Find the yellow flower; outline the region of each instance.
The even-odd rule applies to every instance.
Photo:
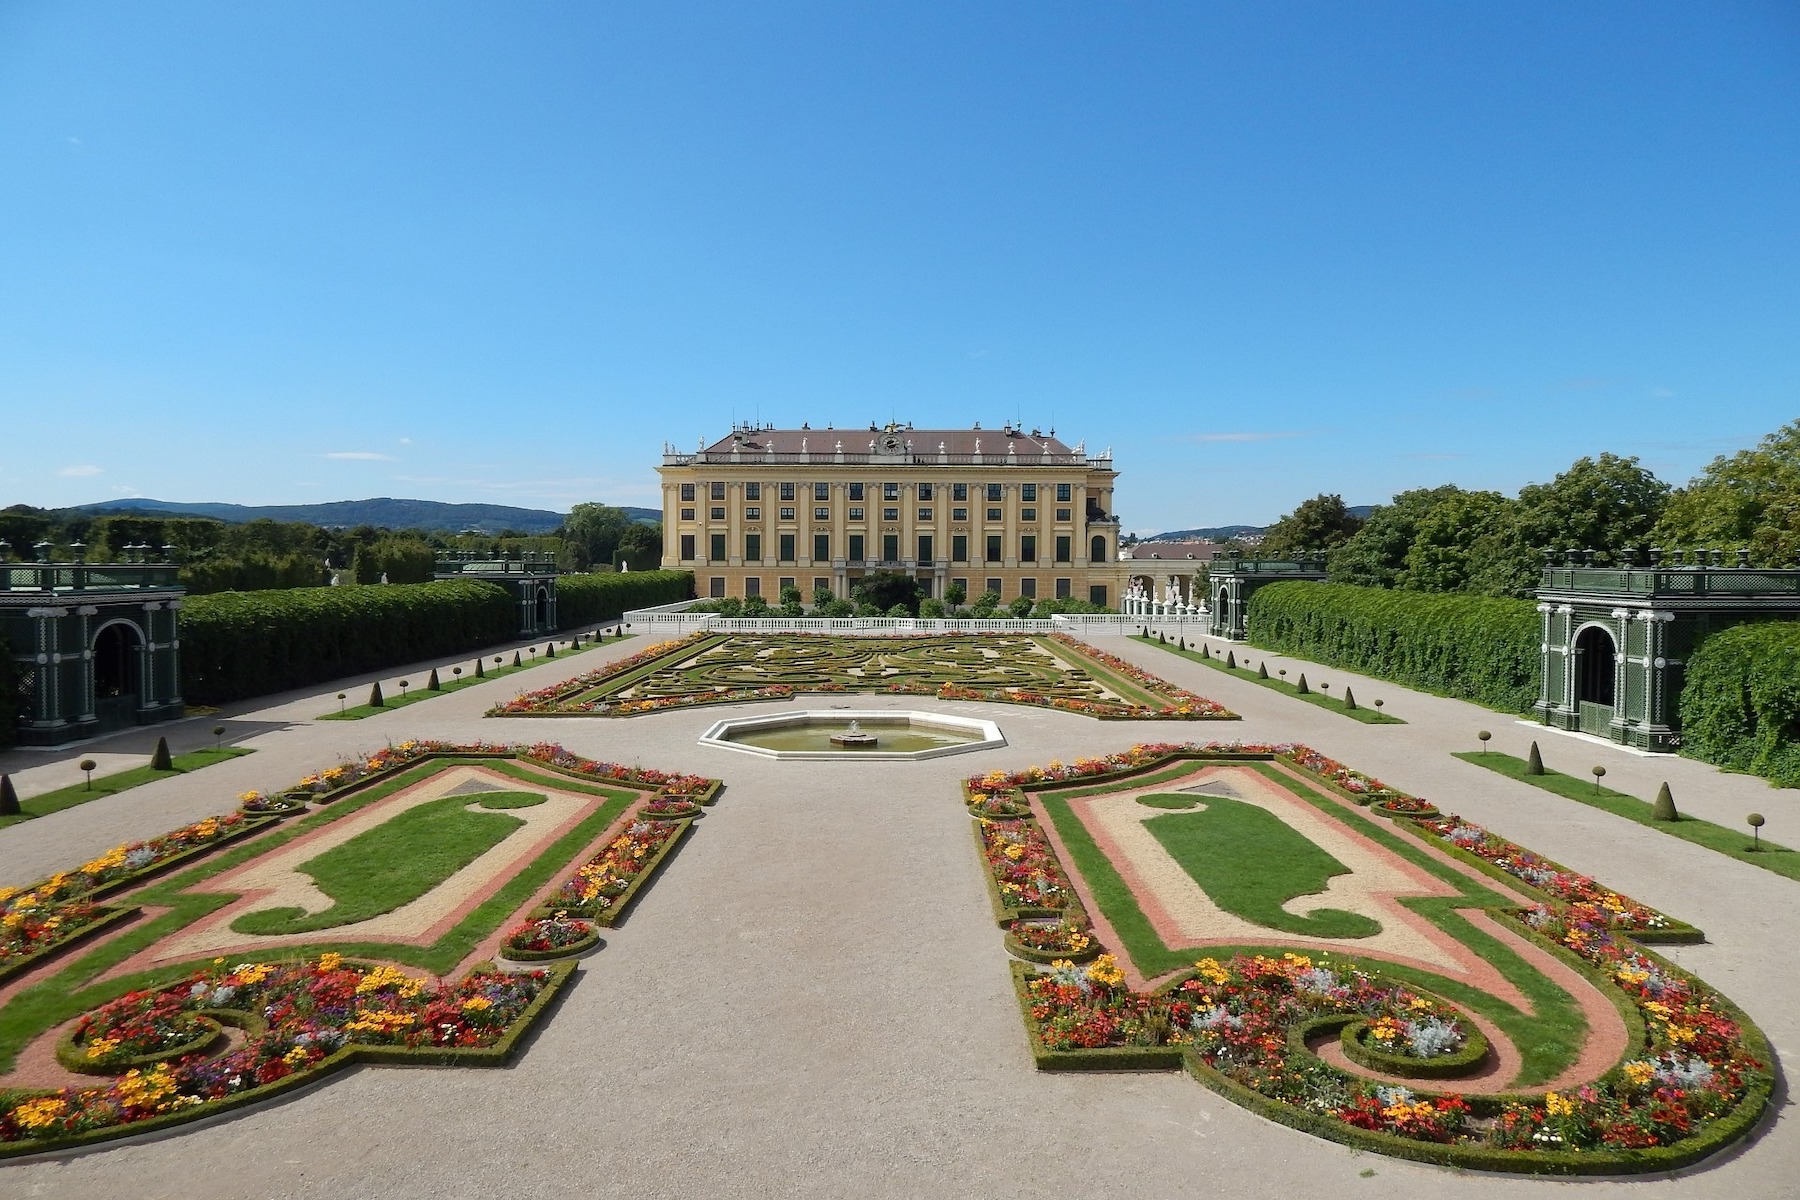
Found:
[[[1114,955],[1102,954],[1091,964],[1086,973],[1086,977],[1092,982],[1105,986],[1118,986],[1124,982],[1124,973],[1118,968]]]
[[[461,1007],[466,1011],[482,1011],[492,1007],[492,1002],[484,996],[471,996],[464,1000]]]
[[[308,1057],[308,1052],[304,1047],[296,1046],[283,1057],[283,1061],[289,1065],[298,1067],[304,1065]]]
[[[1634,1085],[1641,1086],[1647,1085],[1654,1076],[1654,1066],[1650,1062],[1639,1060],[1624,1064],[1623,1073],[1627,1081]]]
[[[1573,1115],[1575,1108],[1574,1102],[1554,1092],[1548,1092],[1545,1097],[1545,1105],[1547,1114],[1552,1117],[1560,1117]]]
[[[173,1106],[176,1084],[170,1065],[161,1062],[146,1073],[134,1069],[121,1079],[117,1086],[118,1095],[122,1103],[129,1107],[160,1110]]]
[[[232,973],[237,983],[241,985],[254,984],[263,981],[271,972],[273,968],[269,964],[259,963],[243,963],[234,967]]]
[[[23,1102],[13,1109],[13,1118],[21,1128],[33,1131],[43,1129],[58,1124],[66,1111],[66,1102],[58,1096],[49,1096]]]
[[[119,1039],[102,1037],[91,1039],[85,1043],[87,1055],[90,1059],[99,1059],[104,1057],[119,1046]]]
[[[1195,965],[1197,971],[1201,977],[1216,986],[1224,986],[1230,982],[1231,976],[1216,960],[1209,957],[1198,961]]]
[[[318,969],[323,972],[330,972],[338,970],[342,966],[343,956],[338,952],[326,952],[319,957],[318,964]]]

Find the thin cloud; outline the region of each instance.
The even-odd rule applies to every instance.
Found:
[[[354,461],[392,461],[393,456],[384,453],[365,451],[341,451],[325,453],[323,457],[331,460]]]
[[[1309,435],[1300,431],[1248,431],[1246,432],[1205,432],[1185,435],[1185,440],[1200,443],[1248,443],[1304,437]]]
[[[94,465],[71,465],[58,470],[58,476],[69,478],[88,477],[97,476],[104,473],[101,467]]]

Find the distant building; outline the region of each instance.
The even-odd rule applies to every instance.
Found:
[[[970,599],[992,589],[1003,599],[1071,597],[1116,607],[1128,572],[1116,559],[1120,523],[1112,508],[1116,475],[1110,450],[1094,455],[1034,429],[921,429],[893,424],[865,429],[737,427],[728,436],[685,455],[666,445],[662,466],[665,569],[693,570],[701,597],[764,596],[773,601],[789,585],[810,596],[820,587],[846,599],[857,580],[872,571],[897,571],[913,576],[928,595],[940,598],[951,584],[961,583]]]
[[[1206,540],[1186,541],[1144,541],[1123,549],[1120,558],[1129,564],[1129,583],[1137,584],[1143,594],[1154,599],[1166,599],[1171,583],[1183,604],[1205,604],[1204,576],[1207,564],[1222,550],[1222,544]]]

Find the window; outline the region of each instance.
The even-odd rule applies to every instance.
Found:
[[[952,520],[959,522],[968,521],[968,508],[953,508],[952,513]]]
[[[882,538],[882,562],[895,562],[899,560],[899,537],[895,534],[885,534]]]
[[[722,521],[726,519],[726,509],[722,506],[714,506],[709,509],[709,516],[712,521]]]
[[[725,579],[722,577],[710,577],[709,582],[709,596],[713,598],[723,598],[725,595]]]
[[[952,561],[966,563],[968,559],[968,535],[952,535],[951,544],[951,555]]]
[[[830,486],[828,482],[816,482],[813,486],[813,496],[816,501],[825,501],[829,500],[830,496],[829,490]]]
[[[780,493],[778,498],[783,501],[793,501],[795,498],[795,493],[796,485],[792,482],[783,482],[779,484]]]
[[[814,577],[813,582],[813,589],[815,593],[822,591],[830,592],[831,588],[831,582],[829,578],[825,577]]]
[[[724,500],[726,497],[726,485],[722,482],[714,482],[710,484],[710,498],[713,500]]]
[[[746,500],[760,500],[760,483],[756,482],[748,482],[744,486]]]
[[[695,520],[695,509],[692,507],[683,507],[680,511],[680,519],[683,521],[691,521]]]
[[[1035,521],[1037,518],[1037,510],[1034,508],[1023,508],[1021,511],[1021,520],[1026,521]]]
[[[696,485],[692,482],[680,484],[680,499],[684,502],[693,502],[696,498]]]
[[[680,536],[680,561],[692,561],[696,555],[696,536],[691,534],[685,534]]]
[[[921,507],[917,509],[917,519],[920,521],[929,521],[933,519],[933,510],[929,507]]]
[[[966,502],[968,499],[968,485],[965,483],[955,483],[951,485],[952,494],[951,499],[956,502]]]
[[[761,534],[750,533],[745,535],[744,542],[744,556],[746,561],[759,562],[762,558]]]
[[[831,557],[830,550],[830,534],[815,534],[813,541],[813,560],[820,562],[828,561]]]
[[[709,536],[709,561],[722,563],[727,559],[726,546],[726,535],[722,533],[716,533]]]
[[[861,562],[864,558],[864,536],[859,534],[851,534],[849,538],[849,559],[853,562]]]
[[[997,596],[1003,596],[1003,581],[999,578],[987,578],[985,591],[994,593]]]
[[[922,565],[933,561],[934,541],[933,535],[920,534],[917,540],[917,558]]]
[[[1106,538],[1102,535],[1097,535],[1092,538],[1090,548],[1090,560],[1094,562],[1101,562],[1106,561],[1108,557]]]
[[[848,498],[852,500],[864,500],[864,485],[861,483],[850,483],[848,486]]]
[[[783,533],[778,536],[778,562],[791,562],[795,560],[796,554],[796,539],[794,533]]]
[[[898,521],[900,509],[897,507],[884,507],[882,511],[882,519],[885,521]]]
[[[999,521],[1003,519],[1003,513],[1001,508],[991,507],[986,510],[986,519],[990,521]]]
[[[1056,486],[1056,501],[1059,503],[1067,503],[1071,501],[1072,497],[1072,485],[1068,483],[1058,483]]]
[[[1060,523],[1068,523],[1071,519],[1071,510],[1068,508],[1057,508],[1055,511],[1055,520]]]
[[[999,483],[990,483],[986,485],[986,498],[990,503],[1002,501],[1003,496],[1003,486]]]
[[[917,498],[920,502],[933,500],[933,485],[929,483],[921,483],[916,485]]]
[[[1037,580],[1031,577],[1027,577],[1020,580],[1020,596],[1035,599],[1037,595]]]
[[[1022,535],[1020,541],[1020,559],[1024,562],[1037,562],[1037,539],[1035,535]]]
[[[779,511],[779,519],[786,521],[791,521],[796,519],[796,509],[792,506],[782,506]]]
[[[1021,485],[1021,500],[1026,503],[1035,503],[1037,499],[1037,485],[1034,483],[1026,483]]]
[[[816,506],[814,510],[814,520],[825,521],[830,520],[830,515],[831,511],[829,506]]]
[[[761,520],[760,506],[746,506],[744,514],[746,520]]]
[[[851,506],[848,510],[848,519],[852,521],[860,521],[864,520],[864,509],[859,506]]]
[[[1002,558],[1002,536],[997,534],[986,536],[986,551],[985,560],[989,562],[999,562]]]
[[[1089,587],[1089,602],[1100,607],[1105,607],[1108,602],[1108,590],[1105,584],[1096,584]]]
[[[883,500],[899,500],[900,484],[892,482],[883,483]]]
[[[762,593],[760,577],[754,576],[750,576],[745,579],[745,597],[760,596]]]
[[[1055,561],[1059,563],[1071,562],[1071,555],[1072,549],[1070,536],[1065,535],[1058,535],[1055,541]]]
[[[795,589],[797,582],[795,578],[791,577],[781,577],[778,581],[778,595],[785,592],[790,589]]]
[[[955,578],[951,580],[951,584],[961,588],[966,598],[968,593],[968,580],[965,578]]]
[[[1072,582],[1069,578],[1064,577],[1055,579],[1055,596],[1059,599],[1066,599],[1071,597],[1071,588]]]

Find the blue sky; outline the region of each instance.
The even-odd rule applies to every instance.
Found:
[[[261,504],[391,495],[565,509],[578,500],[654,505],[660,446],[720,437],[732,421],[953,424],[1016,418],[1116,452],[1124,525],[1140,531],[1270,520],[1320,490],[1363,504],[1442,481],[1511,491],[1603,450],[1635,455],[1673,483],[1800,415],[1800,6],[1771,3],[975,4],[67,4],[13,0],[0,20],[0,503],[69,504],[128,495]]]

